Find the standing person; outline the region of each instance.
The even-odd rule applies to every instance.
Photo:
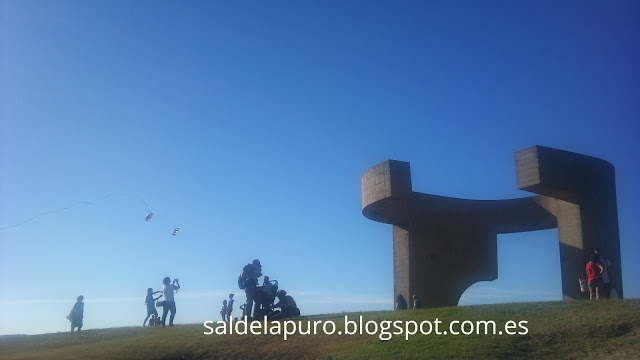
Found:
[[[172,284],[170,277],[165,277],[163,280],[164,287],[163,288],[163,305],[162,326],[165,327],[167,314],[171,311],[169,322],[169,326],[174,326],[173,323],[176,311],[176,307],[174,297],[174,291],[180,289],[179,281],[178,279],[174,279]]]
[[[222,321],[226,321],[227,320],[226,318],[228,310],[227,307],[227,299],[223,300],[223,305],[221,310],[220,313],[222,317]]]
[[[83,301],[84,297],[81,295],[77,297],[77,301],[74,305],[70,313],[67,317],[71,322],[71,332],[73,334],[74,328],[78,328],[77,332],[80,332],[83,325],[84,304]]]
[[[418,309],[422,308],[422,304],[420,299],[418,298],[417,294],[414,294],[413,297],[413,305],[412,309]]]
[[[586,270],[588,277],[588,284],[590,296],[590,299],[594,299],[598,300],[600,296],[600,291],[602,287],[602,276],[604,268],[600,263],[599,255],[595,253],[591,255],[590,262],[586,266]]]
[[[604,270],[602,274],[602,296],[607,299],[610,299],[612,286],[610,280],[609,269],[612,264],[610,260],[601,255],[599,247],[594,249],[594,254],[599,255],[600,259],[600,264],[603,266]]]
[[[155,315],[156,320],[158,317],[158,313],[156,309],[155,302],[157,300],[163,296],[161,295],[160,295],[156,298],[152,297],[157,293],[162,293],[162,291],[156,291],[154,292],[152,288],[148,288],[147,293],[147,295],[145,299],[145,303],[147,308],[147,315],[144,320],[143,325],[143,327],[145,327],[148,319],[153,315]]]
[[[259,260],[255,259],[250,263],[244,266],[241,277],[244,283],[246,298],[245,308],[244,313],[252,321],[252,317],[251,315],[253,306],[255,300],[256,306],[254,309],[253,318],[257,318],[258,316],[260,300],[256,289],[258,282],[258,278],[262,276],[261,270],[262,268]]]
[[[227,319],[230,320],[232,319],[232,313],[233,309],[234,299],[233,300],[234,294],[232,293],[230,293],[227,307]]]
[[[402,294],[398,294],[395,304],[395,310],[407,310],[408,306],[406,301]]]

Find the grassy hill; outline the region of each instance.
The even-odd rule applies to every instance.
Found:
[[[208,329],[201,324],[185,325],[168,328],[120,328],[89,330],[79,335],[71,335],[67,333],[7,336],[0,337],[0,359],[431,359],[498,359],[529,358],[548,359],[569,358],[582,359],[587,358],[640,359],[640,300],[585,301],[506,304],[430,309],[413,311],[334,314],[299,318],[306,332],[306,321],[335,321],[336,335],[291,335],[285,342],[282,335],[203,335]],[[471,321],[464,329],[469,332],[470,326],[480,320],[496,322],[496,331],[504,331],[508,321],[526,321],[527,334],[513,335],[485,333],[466,335],[423,335],[419,332],[405,340],[405,334],[393,336],[389,341],[380,340],[379,335],[346,335],[344,324],[344,315],[355,321],[362,314],[364,321],[429,321],[433,324],[436,317],[442,322],[439,331],[448,330],[450,321]],[[516,326],[509,331],[524,333],[523,328]],[[457,323],[452,330],[461,331]],[[429,331],[426,323],[422,330]],[[399,332],[396,327],[389,330]]]

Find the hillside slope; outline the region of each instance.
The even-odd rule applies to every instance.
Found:
[[[506,304],[430,309],[413,311],[336,314],[296,318],[296,326],[302,324],[303,332],[307,331],[307,321],[320,322],[316,327],[320,335],[290,335],[284,342],[282,330],[280,335],[203,335],[210,331],[201,324],[185,325],[168,328],[120,328],[89,330],[78,336],[65,333],[0,337],[0,358],[5,359],[423,359],[456,359],[477,358],[500,359],[525,358],[555,359],[562,358],[585,358],[592,355],[598,358],[640,359],[640,300],[585,301]],[[345,315],[359,323],[359,316],[363,315],[363,324],[373,319],[378,325],[369,324],[370,332],[383,321],[403,321],[396,323],[404,332],[385,341],[380,339],[380,331],[375,335],[344,335],[345,331],[353,332],[355,324],[351,324],[345,329]],[[419,330],[405,341],[405,329],[414,330],[414,325],[406,321],[428,321],[434,327],[436,317],[440,322],[440,332],[452,330],[460,333],[462,321],[470,321],[461,328],[468,333],[473,325],[481,334],[459,335],[435,335],[435,329],[428,335],[422,335]],[[331,320],[336,324],[335,335],[322,335],[322,325]],[[489,334],[485,335],[482,321],[495,321],[496,334],[492,334],[493,326],[488,326]],[[509,320],[516,321],[511,328],[504,328]],[[389,323],[391,333],[401,331]],[[460,320],[450,330],[449,322]],[[423,329],[427,333],[430,327],[424,322]],[[506,331],[516,332],[507,336]]]

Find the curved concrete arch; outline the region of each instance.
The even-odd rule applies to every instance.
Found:
[[[497,235],[503,233],[522,232],[558,228],[559,234],[564,298],[578,298],[582,296],[577,286],[577,277],[583,277],[585,260],[594,247],[599,247],[617,266],[611,273],[618,292],[622,296],[615,182],[613,178],[613,167],[607,161],[559,150],[535,146],[516,153],[516,168],[519,188],[540,194],[532,197],[502,200],[468,200],[414,192],[412,188],[410,166],[407,162],[388,160],[368,169],[362,177],[362,214],[372,220],[393,225],[394,277],[394,296],[418,294],[426,307],[455,306],[466,289],[478,281],[489,281],[497,279]]]

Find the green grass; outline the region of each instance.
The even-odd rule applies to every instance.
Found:
[[[430,309],[411,311],[338,314],[304,317],[296,320],[333,320],[336,324],[336,330],[344,332],[344,315],[354,320],[361,314],[367,320],[433,321],[437,318],[444,322],[439,331],[448,330],[448,322],[455,320],[463,321],[494,320],[498,330],[503,330],[507,321],[527,321],[528,334],[524,335],[425,335],[415,334],[407,341],[400,334],[387,341],[380,340],[378,336],[362,335],[293,335],[284,342],[281,335],[204,335],[205,327],[201,324],[178,326],[171,328],[121,328],[89,330],[78,336],[64,333],[23,336],[0,336],[0,359],[7,359],[511,359],[515,358],[538,359],[583,359],[587,358],[640,359],[640,300],[612,300],[608,301],[584,301],[506,304]]]

